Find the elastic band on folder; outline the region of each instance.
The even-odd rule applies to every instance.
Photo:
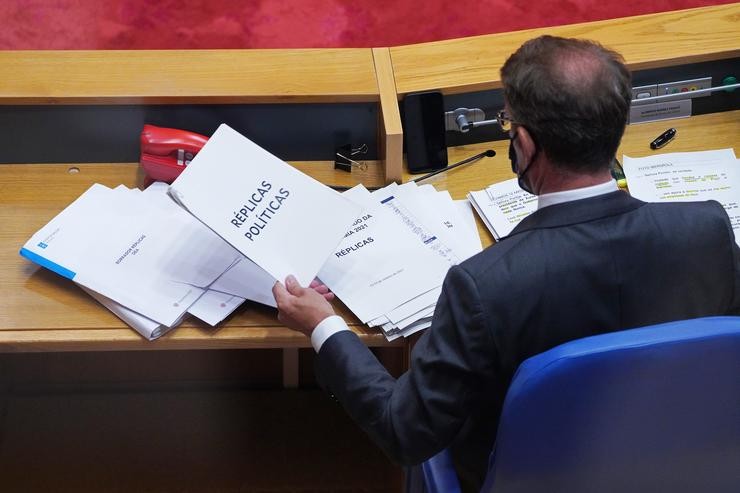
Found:
[[[62,276],[71,280],[75,277],[76,273],[57,264],[25,248],[23,248],[19,251],[20,255],[37,264]]]

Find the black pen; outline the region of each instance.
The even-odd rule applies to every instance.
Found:
[[[650,148],[654,150],[661,148],[671,141],[675,137],[677,133],[676,128],[669,128],[650,143]]]

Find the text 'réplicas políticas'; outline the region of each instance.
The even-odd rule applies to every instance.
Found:
[[[250,196],[238,211],[234,211],[230,223],[236,227],[244,230],[244,236],[252,242],[266,228],[270,220],[276,215],[282,204],[290,195],[290,191],[281,187],[275,192],[270,193],[274,186],[265,180],[263,180],[260,185]]]

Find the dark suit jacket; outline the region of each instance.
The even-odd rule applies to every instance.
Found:
[[[524,359],[567,341],[599,333],[688,318],[740,313],[740,254],[726,213],[717,202],[647,204],[620,192],[546,207],[529,216],[504,240],[448,271],[431,326],[415,345],[409,370],[396,381],[351,331],[335,334],[324,343],[317,357],[318,380],[335,395],[351,415],[391,458],[405,464],[416,464],[449,445],[462,468],[474,471],[479,482],[485,473],[505,392],[516,369]]]

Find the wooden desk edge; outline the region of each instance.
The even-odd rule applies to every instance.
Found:
[[[84,329],[16,330],[0,331],[0,353],[63,352],[154,350],[252,349],[269,349],[310,348],[311,344],[309,338],[283,327],[265,328],[227,327],[220,330],[214,328],[215,335],[205,338],[202,330],[185,327],[177,328],[155,341],[147,341],[132,329],[125,328],[115,329]],[[405,347],[406,343],[403,338],[388,342],[380,332],[370,334],[367,329],[351,328],[368,347]]]
[[[153,105],[157,104],[168,105],[179,105],[183,104],[196,105],[219,104],[274,104],[307,103],[329,103],[333,104],[348,103],[379,103],[379,94],[372,92],[367,93],[335,93],[330,95],[324,94],[283,94],[279,95],[249,94],[219,95],[197,95],[179,96],[157,95],[147,96],[137,95],[63,96],[50,97],[46,96],[6,96],[0,95],[0,105],[36,106],[41,105]]]
[[[48,51],[31,50],[0,52],[0,62],[9,68],[9,74],[0,85],[0,103],[5,104],[201,104],[208,103],[221,104],[252,103],[378,101],[371,48],[327,48],[322,49],[226,50],[82,50]]]

